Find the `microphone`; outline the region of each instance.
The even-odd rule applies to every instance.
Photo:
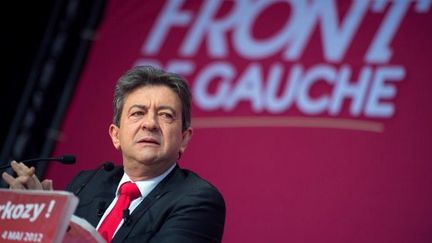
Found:
[[[124,224],[128,226],[131,224],[130,215],[130,210],[127,208],[123,210],[123,216]]]
[[[63,164],[74,164],[76,160],[75,156],[73,155],[62,155],[64,156],[57,157],[53,157],[37,158],[29,159],[21,161],[21,162],[25,164],[29,164],[42,161],[54,161],[59,162]],[[10,163],[6,165],[0,167],[0,171],[1,170],[11,167]]]
[[[90,181],[95,177],[97,173],[103,169],[104,170],[108,172],[114,169],[114,164],[111,162],[107,162],[109,161],[105,162],[97,169],[93,171],[93,172],[84,183],[82,183],[78,189],[73,193],[77,196],[79,195],[79,194]]]
[[[106,202],[104,201],[100,201],[98,205],[98,209],[97,214],[98,217],[102,217],[106,209]]]

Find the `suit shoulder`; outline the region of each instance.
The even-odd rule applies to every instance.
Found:
[[[122,174],[123,174],[123,167],[115,167],[112,171],[108,171],[101,169],[83,170],[79,172],[79,173],[75,175],[67,187],[67,191],[72,191],[83,184],[88,182],[91,184],[96,185],[105,183],[112,180],[115,181],[120,179]]]
[[[217,189],[213,184],[199,175],[195,172],[187,169],[180,169],[180,171],[185,180],[185,182],[190,183],[190,185],[192,185],[198,187],[202,187],[206,188],[206,187],[218,190]]]
[[[178,190],[182,191],[186,194],[190,195],[191,194],[201,194],[213,197],[213,198],[217,198],[222,201],[223,201],[223,197],[221,193],[217,187],[210,182],[191,170],[185,169],[180,169],[180,173],[183,178],[183,183],[179,183],[178,185],[179,187],[175,189]]]

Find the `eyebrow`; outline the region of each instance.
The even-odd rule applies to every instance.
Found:
[[[131,105],[133,106],[129,107],[128,111],[129,113],[132,109],[136,108],[141,109],[143,110],[146,109],[146,106],[142,105],[140,105],[134,104],[136,105]]]

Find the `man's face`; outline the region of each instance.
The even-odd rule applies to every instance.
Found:
[[[125,167],[134,167],[139,164],[151,167],[165,168],[173,164],[179,158],[179,152],[183,153],[192,134],[191,128],[182,133],[182,108],[180,98],[169,88],[162,85],[155,86],[145,86],[138,88],[130,93],[126,96],[124,102],[120,120],[120,126],[110,125],[110,133],[114,146],[122,152]]]

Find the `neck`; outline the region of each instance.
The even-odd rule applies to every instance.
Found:
[[[159,163],[150,165],[146,165],[141,163],[124,163],[124,170],[125,172],[130,178],[133,181],[147,180],[158,176],[162,174],[166,171],[173,165],[176,163],[174,162],[170,162],[172,163]]]

